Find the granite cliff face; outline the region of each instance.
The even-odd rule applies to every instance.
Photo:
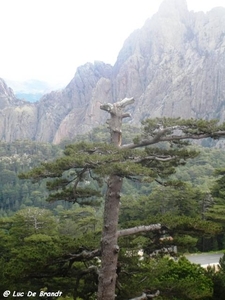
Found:
[[[94,126],[101,124],[105,118],[104,113],[100,111],[100,105],[104,100],[112,102],[112,98],[109,95],[111,80],[112,66],[104,64],[103,62],[96,62],[93,64],[88,63],[78,68],[74,77],[64,90],[54,91],[43,96],[39,102],[32,103],[16,99],[12,89],[8,88],[3,80],[0,78],[0,140],[8,142],[19,139],[28,139],[46,142],[58,143],[64,139],[69,139],[74,137],[75,135],[89,131]]]
[[[117,82],[117,98],[123,97],[128,92],[136,98],[138,102],[134,109],[133,115],[136,122],[144,117],[167,116],[173,117],[178,116],[185,118],[191,117],[196,118],[218,118],[224,121],[225,90],[223,82],[225,82],[225,8],[216,8],[206,14],[202,12],[196,13],[187,11],[186,1],[182,0],[165,0],[161,6],[158,13],[145,23],[143,28],[133,33],[126,41],[118,57],[116,78]],[[124,82],[123,88],[119,85]]]
[[[149,117],[164,116],[190,118],[203,118],[207,119],[218,118],[223,122],[225,117],[225,8],[215,8],[208,13],[188,11],[186,0],[165,0],[161,5],[157,14],[147,20],[143,27],[132,33],[124,43],[115,65],[111,66],[102,62],[88,63],[78,68],[74,77],[65,89],[44,95],[39,102],[34,104],[17,100],[12,91],[0,80],[0,140],[11,141],[17,139],[30,139],[58,143],[64,139],[72,138],[77,134],[83,133],[104,122],[108,116],[99,107],[101,103],[113,102],[126,97],[134,97],[136,101],[132,108],[130,108],[133,118],[130,122],[138,124],[144,118]]]
[[[3,141],[11,141],[19,139],[33,139],[36,130],[37,116],[37,108],[33,105],[27,102],[16,99],[16,98],[11,88],[8,88],[5,83],[1,78],[0,81],[0,139]]]

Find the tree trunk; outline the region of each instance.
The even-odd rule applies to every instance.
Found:
[[[115,174],[110,174],[108,181],[108,185],[105,202],[104,214],[103,229],[101,243],[101,269],[99,274],[98,293],[98,300],[114,300],[116,295],[115,296],[115,291],[117,275],[116,270],[117,270],[117,266],[119,247],[117,242],[118,238],[117,229],[118,223],[120,199],[120,195],[122,187],[122,179],[119,175]],[[125,106],[134,102],[134,98],[125,98],[125,99],[113,104],[106,104],[101,106],[101,110],[102,109],[110,113],[111,117],[108,121],[110,131],[111,135],[111,143],[120,148],[122,137],[122,119],[131,115],[127,114],[123,114],[123,109]]]
[[[102,252],[101,257],[101,263],[102,265],[99,276],[98,299],[101,300],[111,300],[115,299],[115,289],[117,276],[116,272],[119,248],[117,244],[117,230],[119,210],[120,200],[120,193],[122,186],[122,178],[116,175],[111,175],[108,181],[108,188],[106,196],[104,214],[104,220],[102,237],[101,242],[101,248]]]

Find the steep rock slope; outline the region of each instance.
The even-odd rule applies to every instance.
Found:
[[[76,135],[86,132],[91,128],[98,125],[105,120],[105,114],[101,111],[99,107],[102,102],[111,102],[112,98],[109,92],[111,84],[110,81],[112,70],[112,66],[99,62],[95,62],[94,64],[88,63],[78,68],[74,77],[65,89],[51,92],[43,96],[39,102],[34,103],[18,100],[13,93],[12,89],[8,88],[4,81],[0,78],[0,140],[8,142],[19,139],[28,139],[46,142],[58,143],[64,139],[68,139],[72,138]]]
[[[37,118],[37,108],[32,104],[28,102],[23,101],[16,99],[16,98],[11,88],[7,87],[6,83],[0,78],[0,136],[1,140],[6,141],[13,141],[19,139],[33,139],[35,135],[36,130]]]
[[[225,78],[225,8],[215,8],[206,14],[202,12],[196,13],[187,11],[186,0],[166,0],[162,4],[157,14],[147,21],[142,29],[136,31],[127,39],[115,65],[115,75],[117,98],[123,97],[127,93],[131,94],[138,99],[133,114],[136,123],[144,117],[167,116],[175,117],[175,116],[200,118],[218,118],[224,121],[225,90],[224,86]]]
[[[115,65],[111,66],[102,62],[88,63],[78,68],[74,77],[65,89],[45,94],[38,103],[32,104],[15,99],[12,91],[1,81],[0,94],[0,139],[8,141],[19,139],[31,139],[58,143],[64,139],[72,139],[75,135],[86,132],[105,121],[106,114],[99,109],[101,103],[116,101],[125,97],[134,97],[136,102],[130,109],[133,119],[129,121],[137,124],[144,118],[149,117],[164,116],[190,118],[204,118],[208,119],[217,118],[224,122],[225,89],[225,8],[215,8],[208,13],[188,11],[186,0],[165,0],[161,5],[158,12],[152,18],[147,20],[143,27],[132,33],[124,43]]]

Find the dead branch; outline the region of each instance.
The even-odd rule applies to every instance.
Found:
[[[149,294],[143,293],[142,296],[136,297],[129,300],[146,300],[154,298],[159,296],[160,295],[160,291],[158,290],[153,294]]]
[[[100,109],[104,110],[110,113],[113,107],[113,104],[109,103],[105,104],[100,105]]]
[[[122,118],[131,117],[131,114],[129,113],[124,113],[123,115],[122,113]]]
[[[120,230],[117,232],[118,237],[130,235],[135,234],[142,232],[155,231],[161,230],[162,226],[161,224],[150,224],[152,225],[144,226],[138,226],[131,228]]]
[[[133,97],[131,98],[124,98],[124,99],[113,104],[109,103],[104,104],[100,105],[100,109],[104,110],[110,113],[112,112],[113,108],[114,107],[116,106],[120,108],[123,108],[130,104],[132,104],[134,102],[134,98]],[[129,116],[124,114],[124,117],[128,117]]]
[[[117,102],[116,104],[117,106],[122,108],[126,107],[126,106],[131,104],[135,102],[133,101],[135,101],[133,97],[129,98],[125,98],[122,100]]]
[[[134,160],[131,160],[136,163],[140,163],[145,161],[149,161],[153,160],[165,162],[172,160],[176,158],[176,156],[165,155],[161,155],[160,157],[160,155],[156,156],[157,155],[153,155],[151,156],[147,156],[143,158]]]

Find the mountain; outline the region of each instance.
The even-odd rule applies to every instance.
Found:
[[[73,79],[64,89],[47,93],[36,104],[17,100],[11,89],[7,88],[2,80],[0,86],[0,136],[1,140],[10,141],[17,139],[27,139],[57,143],[65,139],[72,139],[75,135],[89,131],[93,127],[103,123],[108,116],[99,108],[102,103],[117,101],[125,97],[134,97],[136,101],[130,111],[133,117],[129,122],[138,124],[143,118],[161,116],[210,119],[217,118],[224,122],[225,113],[225,8],[220,7],[212,9],[209,13],[188,11],[186,0],[165,0],[161,5],[157,13],[145,22],[143,27],[133,32],[124,43],[114,66],[109,65],[102,62],[88,63],[78,68]]]
[[[60,89],[64,86],[61,84],[54,84],[54,88],[53,89],[53,85],[47,82],[34,79],[27,80],[23,81],[20,81],[5,79],[6,84],[14,90],[15,96],[19,99],[26,100],[30,102],[34,102],[40,100],[41,97],[45,94],[51,91],[57,86],[58,89]]]

